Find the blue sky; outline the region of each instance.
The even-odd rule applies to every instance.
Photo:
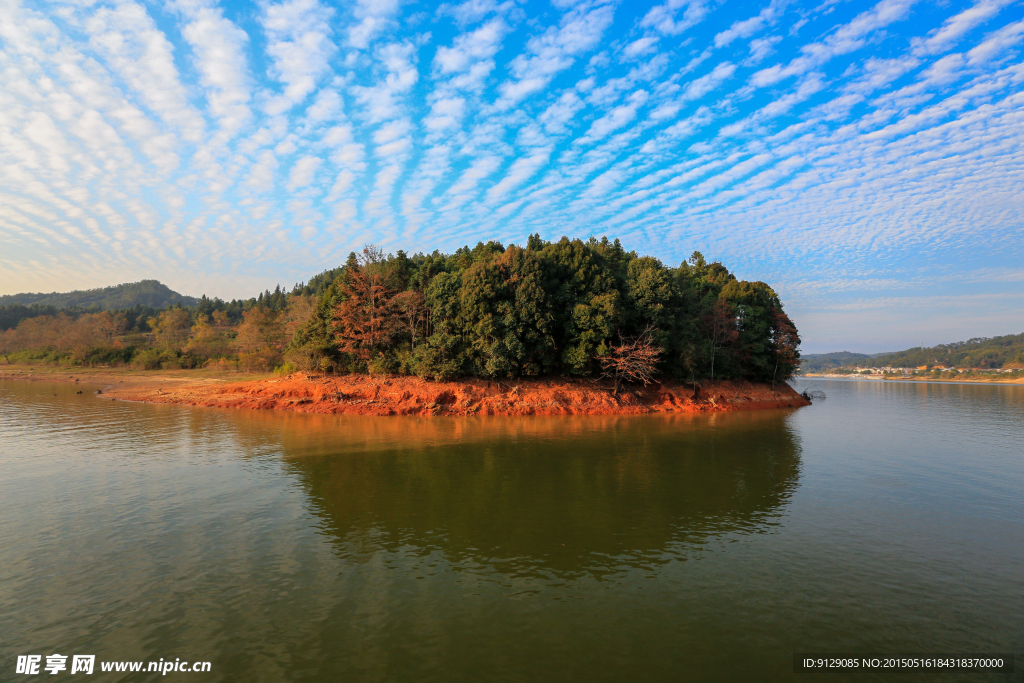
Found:
[[[219,4],[211,0],[40,3],[0,0],[0,293],[88,288],[153,277],[184,293],[242,297],[279,283],[289,285],[342,262],[349,251],[371,241],[389,250],[444,251],[491,238],[523,244],[528,234],[619,237],[627,247],[675,265],[696,249],[727,264],[740,278],[765,280],[778,290],[803,335],[805,352],[840,350],[880,351],[1024,330],[1024,4],[999,0],[968,2],[719,2],[708,0],[649,2],[472,0],[444,5],[386,0],[333,3],[322,0]]]

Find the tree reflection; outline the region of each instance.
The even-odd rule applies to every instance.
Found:
[[[605,575],[626,569],[660,564],[675,558],[691,558],[723,535],[768,532],[798,483],[799,449],[783,412],[699,416],[464,419],[339,419],[331,417],[295,421],[281,432],[288,465],[307,489],[312,509],[348,559],[368,559],[378,550],[418,554],[440,552],[452,564],[481,566],[507,574]]]

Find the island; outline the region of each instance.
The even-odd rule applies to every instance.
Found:
[[[0,350],[9,365],[3,376],[88,380],[90,373],[107,377],[105,397],[193,405],[384,415],[493,414],[590,414],[724,410],[806,405],[806,401],[786,383],[800,364],[799,335],[777,294],[766,283],[740,280],[718,261],[709,261],[698,251],[675,268],[625,249],[617,239],[563,239],[549,243],[534,234],[523,247],[493,241],[447,253],[389,254],[371,244],[345,262],[286,292],[279,287],[247,300],[189,299],[168,290],[160,293],[177,301],[158,309],[143,303],[112,310],[40,307],[38,294],[27,307],[14,297],[0,312],[8,327],[0,335]],[[108,287],[101,297],[50,297],[44,301],[125,301],[122,291]]]

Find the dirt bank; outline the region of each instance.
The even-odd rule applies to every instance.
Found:
[[[109,389],[106,396],[128,400],[216,407],[340,414],[381,415],[541,415],[620,414],[660,412],[694,412],[803,406],[808,403],[787,384],[778,384],[774,392],[770,386],[739,382],[705,383],[695,396],[691,386],[671,383],[646,387],[629,387],[613,397],[610,384],[579,380],[522,380],[510,383],[481,380],[466,380],[454,382],[431,382],[411,377],[371,377],[354,375],[335,377],[293,375],[286,378],[208,385],[153,388],[130,387]]]
[[[669,382],[644,387],[627,385],[614,397],[610,382],[586,380],[547,379],[500,382],[474,379],[448,382],[430,382],[413,377],[347,375],[322,377],[297,373],[287,377],[263,376],[242,377],[221,373],[211,374],[204,371],[137,371],[113,369],[82,370],[28,366],[8,366],[0,368],[0,378],[42,381],[78,382],[102,385],[102,398],[212,407],[336,414],[385,415],[534,415],[633,414],[657,412],[687,413],[804,406],[809,403],[786,383],[771,385],[743,382],[704,382],[695,395],[692,385]]]

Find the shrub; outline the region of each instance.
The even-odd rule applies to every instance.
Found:
[[[131,364],[133,368],[141,370],[154,370],[160,368],[162,362],[166,359],[165,356],[169,352],[159,349],[145,349],[134,355]]]
[[[283,359],[281,352],[276,349],[269,347],[263,347],[239,355],[239,365],[244,371],[251,372],[269,372],[282,363]]]
[[[239,361],[228,358],[208,359],[204,365],[205,368],[220,371],[224,371],[239,372]]]
[[[290,362],[286,362],[282,365],[274,368],[274,374],[284,376],[289,375],[297,371],[299,369]]]
[[[141,370],[169,369],[190,369],[199,366],[199,359],[190,353],[182,353],[167,349],[150,348],[136,352],[132,357],[130,363],[133,368]]]
[[[372,374],[394,374],[398,372],[400,365],[398,360],[394,354],[390,352],[383,352],[371,359],[369,369]]]
[[[82,354],[79,360],[84,365],[90,366],[95,365],[126,365],[131,363],[137,352],[136,348],[131,346],[125,347],[105,346],[107,347],[94,347]]]

